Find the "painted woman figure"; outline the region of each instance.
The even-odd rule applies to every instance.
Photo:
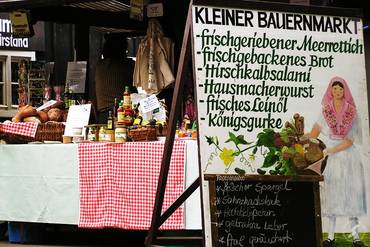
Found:
[[[358,217],[366,214],[367,210],[366,205],[365,182],[363,165],[359,149],[356,143],[361,143],[362,136],[359,116],[358,116],[355,103],[346,81],[343,78],[337,77],[332,78],[328,87],[322,100],[322,113],[312,129],[310,136],[316,138],[321,134],[327,137],[325,143],[327,148],[324,151],[324,155],[328,155],[327,164],[324,173],[324,184],[321,192],[322,204],[322,214],[329,218],[329,224],[328,239],[324,241],[324,247],[336,246],[334,236],[336,220],[337,217],[348,217],[351,223],[353,242],[353,246],[357,247],[366,246],[360,241],[358,232],[359,222]]]

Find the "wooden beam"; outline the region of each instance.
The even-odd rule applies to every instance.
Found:
[[[175,212],[178,207],[180,207],[183,202],[200,186],[200,177],[198,177],[182,194],[166,211],[162,214],[159,223],[159,225],[161,225]]]
[[[146,29],[145,23],[134,20],[129,17],[129,12],[113,12],[94,10],[78,8],[70,7],[48,7],[44,8],[37,8],[31,10],[31,16],[33,20],[40,21],[45,21],[63,23],[72,23],[90,26],[110,27],[115,28],[123,28],[127,30],[139,31]]]
[[[87,2],[91,2],[104,1],[102,0],[93,0],[95,1],[87,0],[36,0],[31,0],[33,1],[27,0],[0,0],[0,11],[3,12],[8,12],[13,10],[22,9],[30,9],[42,7],[53,6],[62,6],[65,4],[80,3]]]
[[[161,224],[161,214],[168,175],[175,134],[176,124],[179,117],[181,102],[183,100],[184,78],[186,72],[185,69],[186,60],[191,59],[191,9],[192,3],[190,2],[184,34],[175,83],[175,87],[169,120],[168,132],[166,138],[158,183],[156,197],[153,212],[151,226],[149,230],[147,239],[146,240],[146,246],[151,247],[153,242],[156,238],[157,232]]]

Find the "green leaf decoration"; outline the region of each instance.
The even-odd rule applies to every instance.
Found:
[[[267,152],[266,158],[265,156],[264,162],[262,166],[262,168],[267,168],[272,166],[279,160],[279,156],[276,155],[275,152],[271,152],[271,150],[268,154]]]
[[[230,141],[235,143],[236,146],[237,144],[238,146],[239,142],[236,136],[236,135],[231,132],[229,132],[229,138],[230,139],[226,140],[226,143],[230,142]]]
[[[261,131],[257,136],[258,139],[256,145],[257,143],[257,146],[273,147],[274,145],[274,138],[275,132],[271,129],[264,129],[262,133]]]
[[[236,136],[234,133],[230,132],[229,133],[229,139],[225,141],[225,143],[232,142],[237,146],[240,144],[247,145],[249,145],[253,143],[254,142],[248,142],[244,139],[244,135],[240,135]]]
[[[244,139],[244,135],[240,135],[236,138],[238,139],[240,144],[247,145],[249,145],[253,143],[254,142],[248,142]]]
[[[270,152],[275,154],[278,155],[279,151],[276,147],[268,147],[269,151]]]
[[[207,140],[207,143],[210,145],[214,144],[214,142],[213,137],[209,136],[205,136]]]

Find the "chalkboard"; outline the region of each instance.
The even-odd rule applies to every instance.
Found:
[[[221,247],[244,246],[259,247],[263,246],[284,247],[320,247],[322,240],[318,181],[322,180],[322,176],[303,176],[297,177],[275,176],[265,176],[251,175],[242,177],[237,175],[205,175],[205,179],[209,181],[212,239],[212,246]]]

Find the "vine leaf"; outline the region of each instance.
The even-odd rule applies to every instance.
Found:
[[[270,153],[269,151],[265,157],[264,162],[262,166],[262,168],[267,168],[272,166],[279,160],[279,156],[278,155],[277,156],[275,151],[271,150]]]
[[[208,144],[211,145],[214,143],[213,137],[209,136],[205,136]]]
[[[273,147],[274,145],[274,137],[275,133],[274,130],[270,129],[264,129],[262,133],[261,131],[257,136],[258,139],[256,145],[257,143],[257,146]]]
[[[254,142],[248,142],[244,139],[244,135],[239,135],[237,136],[231,132],[229,132],[229,139],[224,143],[233,142],[236,146],[240,145],[238,144],[249,145],[253,143]]]
[[[210,145],[215,144],[217,147],[219,143],[218,138],[217,136],[205,136],[208,144]]]

